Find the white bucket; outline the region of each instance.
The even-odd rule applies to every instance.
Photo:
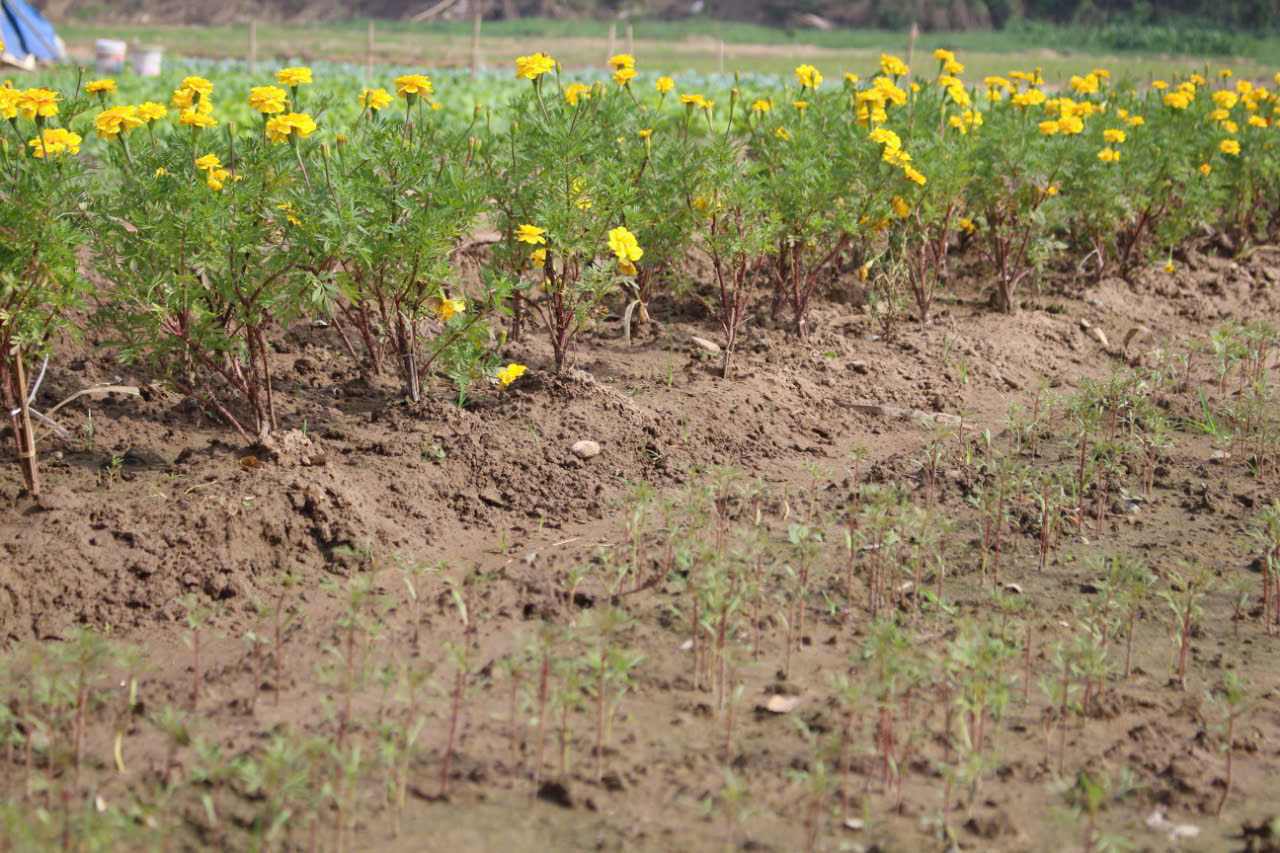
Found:
[[[163,47],[143,46],[138,48],[133,64],[136,72],[140,77],[155,77],[161,75],[163,56]]]
[[[100,39],[95,42],[96,58],[96,69],[99,74],[115,74],[123,72],[127,50],[127,42],[111,39]]]

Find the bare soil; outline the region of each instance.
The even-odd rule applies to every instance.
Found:
[[[398,838],[374,772],[363,779],[351,837],[298,825],[287,846],[376,850],[805,850],[814,798],[791,771],[815,773],[818,753],[794,721],[819,738],[838,738],[843,723],[830,678],[870,679],[862,654],[873,626],[862,599],[829,611],[816,587],[805,603],[806,629],[788,656],[781,613],[767,612],[742,632],[741,695],[730,727],[709,673],[697,673],[682,579],[655,544],[612,602],[608,574],[629,546],[627,515],[642,484],[673,507],[732,468],[760,497],[725,504],[725,519],[748,526],[755,511],[778,537],[797,519],[817,525],[839,518],[865,483],[897,484],[953,521],[946,595],[952,614],[914,613],[916,589],[896,603],[917,652],[940,653],[965,619],[999,619],[990,582],[978,569],[979,524],[965,473],[949,460],[933,488],[924,482],[922,449],[939,434],[898,410],[959,415],[967,442],[1008,445],[1007,412],[1150,358],[1153,348],[1187,348],[1225,320],[1280,322],[1280,251],[1263,248],[1238,261],[1190,250],[1174,272],[1144,271],[1133,284],[1049,276],[1015,316],[993,314],[974,289],[950,295],[927,328],[905,320],[886,331],[862,307],[857,280],[839,281],[817,309],[810,339],[796,342],[760,314],[750,327],[731,382],[691,336],[716,337],[710,320],[656,305],[657,323],[626,344],[618,317],[602,317],[580,343],[571,370],[556,376],[537,332],[503,353],[532,369],[507,391],[483,390],[462,410],[444,387],[419,406],[404,404],[390,378],[365,379],[328,328],[299,325],[274,338],[283,437],[276,452],[239,446],[231,432],[86,341],[50,365],[35,408],[43,410],[94,382],[141,385],[144,396],[78,400],[58,414],[71,437],[42,444],[47,494],[31,500],[12,465],[0,472],[0,646],[60,642],[85,625],[145,648],[144,704],[127,730],[127,773],[114,768],[109,725],[89,737],[84,792],[117,803],[197,764],[187,751],[174,757],[147,715],[189,702],[193,665],[180,597],[193,592],[215,612],[204,639],[198,730],[228,758],[247,754],[281,731],[331,735],[339,691],[323,674],[342,638],[343,590],[351,577],[369,577],[389,603],[364,652],[369,668],[389,662],[435,669]],[[1183,430],[1159,465],[1153,495],[1070,527],[1042,572],[1033,525],[1014,525],[1000,558],[999,584],[1026,603],[1034,681],[1025,699],[1020,681],[989,751],[994,762],[977,787],[950,790],[947,818],[959,850],[1051,850],[1081,848],[1086,830],[1062,791],[1083,771],[1112,778],[1129,771],[1137,787],[1101,811],[1099,825],[1145,850],[1279,850],[1280,840],[1242,833],[1280,814],[1274,783],[1280,776],[1280,640],[1263,632],[1257,612],[1234,622],[1233,580],[1258,577],[1258,549],[1246,534],[1254,516],[1280,490],[1208,436]],[[1215,572],[1193,639],[1187,686],[1172,682],[1168,607],[1154,596],[1138,615],[1132,676],[1113,670],[1098,701],[1068,723],[1061,774],[1058,721],[1037,681],[1052,671],[1051,644],[1072,634],[1075,609],[1096,591],[1092,556],[1137,555],[1159,576],[1196,562]],[[563,774],[553,718],[540,774],[535,769],[537,669],[524,673],[514,728],[502,660],[533,642],[542,626],[588,622],[613,603],[631,618],[620,643],[641,656],[597,769],[594,701],[569,713],[569,751]],[[859,721],[845,761],[827,761],[832,787],[818,809],[816,850],[942,850],[943,745],[928,741],[907,752],[900,790],[883,784],[874,719]],[[218,789],[223,818],[211,823],[197,801],[175,803],[165,849],[248,849],[255,799],[233,782]],[[1206,696],[1227,667],[1247,678],[1257,705],[1236,730],[1233,791],[1217,817],[1225,770]],[[294,612],[278,681],[270,661],[257,683],[244,635],[271,630],[258,605],[280,600]],[[446,796],[440,790],[455,674],[444,643],[463,644],[471,660]],[[371,738],[389,700],[372,676],[356,695],[355,730]],[[424,580],[420,616],[404,592],[403,566],[443,565]],[[1059,433],[1028,465],[1036,470],[1069,464],[1071,449]],[[726,770],[747,784],[750,808],[726,817]],[[943,703],[926,695],[912,713],[922,732],[938,730]],[[1146,822],[1155,809],[1200,833],[1177,841]],[[468,579],[469,630],[457,616],[445,578]],[[580,459],[570,447],[583,438],[600,443],[600,455]],[[787,714],[763,710],[776,695],[800,700]],[[1197,379],[1211,400],[1216,391],[1206,360]],[[831,536],[826,561],[841,565],[843,546]],[[566,594],[571,569],[595,569]],[[282,572],[301,582],[282,594]],[[948,460],[963,441],[950,430]],[[1080,325],[1103,330],[1107,347]]]

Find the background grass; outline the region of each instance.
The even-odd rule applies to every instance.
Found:
[[[1102,64],[1118,76],[1141,80],[1204,68],[1228,65],[1244,76],[1268,79],[1280,66],[1280,39],[1223,33],[1218,40],[1180,36],[1177,30],[1160,37],[1157,28],[1132,28],[1108,34],[1106,30],[1021,24],[1000,32],[935,33],[922,35],[914,47],[918,72],[932,73],[931,50],[942,45],[959,51],[972,79],[1017,68],[1041,67],[1051,83]],[[696,19],[682,22],[640,21],[633,23],[633,46],[642,68],[663,71],[787,73],[800,61],[813,62],[831,77],[844,70],[870,72],[882,51],[907,54],[906,33],[868,30],[804,31],[774,29],[748,24]],[[523,19],[484,23],[480,47],[481,63],[489,68],[509,68],[514,56],[540,49],[553,54],[571,69],[603,66],[609,50],[608,23],[594,20]],[[62,24],[59,31],[79,60],[90,61],[96,37],[120,38],[132,43],[164,46],[170,55],[243,59],[248,55],[248,25],[203,27]],[[471,59],[469,22],[418,24],[386,21],[375,24],[374,63],[429,68],[469,66]],[[263,24],[258,27],[258,60],[266,65],[289,60],[365,63],[367,22],[299,25]],[[618,26],[614,49],[626,49],[625,28]],[[1179,37],[1194,50],[1152,50],[1152,46],[1177,47]]]

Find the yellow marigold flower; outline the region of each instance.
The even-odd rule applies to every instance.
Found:
[[[1229,120],[1221,122],[1221,127],[1226,133],[1234,134],[1238,132],[1238,126],[1236,122]]]
[[[976,226],[972,219],[967,217],[961,217],[957,223],[958,228],[968,234],[973,234],[976,230]]]
[[[956,59],[954,52],[943,48],[938,48],[933,51],[933,57],[941,63],[952,61]]]
[[[614,73],[613,78],[614,82],[620,86],[626,86],[636,75],[636,70],[630,66],[619,67]]]
[[[657,78],[655,82],[655,88],[657,92],[664,95],[672,91],[675,86],[675,82],[673,78],[664,75]]]
[[[581,98],[589,98],[592,90],[591,86],[580,83],[573,83],[566,87],[563,94],[566,102],[572,106],[576,106]]]
[[[1015,88],[1008,78],[996,75],[983,77],[983,83],[985,87],[991,90],[998,90],[1011,91]]]
[[[905,105],[907,98],[906,92],[896,85],[893,81],[886,77],[878,77],[874,79],[872,85],[883,97],[882,103],[891,103],[897,106]]]
[[[1033,88],[1017,94],[1012,97],[1012,103],[1016,106],[1025,108],[1044,104],[1047,99],[1046,95],[1042,90]]]
[[[166,168],[162,166],[156,168],[154,175],[157,178],[168,176],[168,172]]]
[[[1132,115],[1125,119],[1126,124],[1132,127],[1138,127],[1145,124],[1145,120],[1143,116],[1137,115]]]
[[[292,140],[296,138],[305,138],[316,130],[317,126],[312,117],[304,113],[290,113],[277,116],[268,121],[266,128],[267,137],[273,142],[278,143]]]
[[[634,56],[630,54],[623,53],[614,55],[608,59],[608,65],[612,68],[616,70],[624,68],[630,68],[634,69],[636,62]]]
[[[198,129],[205,129],[213,127],[217,125],[217,120],[207,113],[202,112],[197,109],[186,109],[181,112],[179,120],[180,124]]]
[[[409,99],[418,96],[429,96],[434,92],[432,81],[425,75],[415,74],[397,76],[394,81],[397,95]]]
[[[910,72],[909,66],[900,58],[894,55],[882,53],[880,59],[880,66],[883,73],[890,77],[902,77],[907,76]]]
[[[207,171],[213,169],[219,168],[223,165],[220,159],[216,154],[210,153],[197,158],[194,162],[196,168],[203,171]]]
[[[901,146],[901,139],[895,132],[889,129],[877,127],[868,134],[868,138],[891,149],[899,149]]]
[[[944,63],[943,68],[944,72],[950,75],[961,75],[965,70],[965,66],[961,63],[953,59]]]
[[[1229,110],[1233,108],[1239,102],[1239,97],[1237,93],[1233,91],[1224,89],[1216,91],[1212,94],[1212,100],[1218,107]]]
[[[1247,80],[1242,79],[1237,81],[1235,88],[1236,92],[1241,95],[1246,96],[1250,95],[1254,90],[1254,86],[1252,82]]]
[[[1218,150],[1225,155],[1234,156],[1238,156],[1241,151],[1241,147],[1238,141],[1232,138],[1228,138],[1220,141],[1218,146]]]
[[[1065,135],[1073,135],[1080,134],[1084,129],[1084,123],[1082,119],[1073,115],[1062,118],[1058,120],[1058,132]]]
[[[295,210],[291,202],[284,202],[276,205],[276,208],[285,214],[286,220],[289,224],[299,227],[302,223],[300,219],[296,214]]]
[[[519,242],[526,243],[532,245],[542,245],[546,244],[545,229],[531,224],[522,224],[516,229],[515,239]]]
[[[43,88],[29,88],[22,92],[18,101],[18,110],[25,119],[32,120],[39,118],[49,118],[58,115],[58,101],[60,96],[57,92]]]
[[[99,94],[103,95],[113,93],[117,91],[117,85],[115,80],[108,78],[104,78],[88,82],[85,86],[85,92],[89,94]]]
[[[146,123],[138,114],[138,108],[134,106],[119,106],[104,110],[95,117],[95,129],[99,136],[106,138],[114,138]]]
[[[207,97],[211,96],[214,86],[208,79],[198,76],[187,76],[180,83],[180,89],[184,89],[198,94],[203,97]]]
[[[530,257],[533,262],[539,265],[545,264],[547,254],[547,250],[544,248],[538,248],[531,253]]]
[[[79,153],[82,137],[75,133],[62,128],[45,128],[39,136],[28,141],[28,145],[32,148],[32,156],[39,159],[54,158],[69,154],[74,155]]]
[[[1104,131],[1103,136],[1105,141],[1112,144],[1120,144],[1125,142],[1127,137],[1126,133],[1122,130],[1109,128]]]
[[[1111,77],[1111,72],[1105,68],[1095,68],[1090,73],[1101,80],[1109,80]]]
[[[1038,127],[1041,134],[1048,136],[1056,135],[1059,131],[1058,121],[1054,120],[1047,120],[1039,122]]]
[[[527,366],[518,363],[512,362],[497,372],[496,377],[501,387],[505,388],[509,386],[527,372]]]
[[[966,89],[959,85],[953,85],[946,88],[948,98],[956,105],[966,108],[971,106],[971,100]]]
[[[793,107],[799,111],[803,112],[805,110],[809,107],[809,102],[802,100],[794,100],[793,103]]]
[[[767,113],[772,110],[772,101],[768,99],[757,99],[752,103],[750,108],[752,112],[760,114]]]
[[[851,85],[855,85],[860,82],[860,77],[858,74],[851,72],[845,72],[843,76],[844,81]]]
[[[1255,114],[1250,116],[1248,120],[1248,124],[1254,127],[1265,128],[1269,126],[1269,123],[1267,119],[1261,116]]]
[[[275,79],[280,85],[292,88],[313,83],[311,68],[302,66],[283,68],[276,72]]]
[[[903,175],[909,180],[921,186],[926,185],[927,179],[925,175],[909,165],[903,166]]]
[[[815,90],[822,84],[823,77],[819,71],[811,64],[802,64],[794,69],[794,74],[801,87],[806,89]]]
[[[641,259],[644,253],[633,234],[624,225],[609,230],[608,235],[608,246],[620,262],[624,261],[632,263]]]
[[[1201,175],[1206,177],[1210,175],[1212,171],[1212,167],[1209,163],[1205,162],[1200,165],[1198,169]]]
[[[148,101],[141,104],[137,107],[137,116],[147,123],[163,118],[167,115],[167,108],[162,104],[155,102]]]
[[[446,298],[440,300],[435,312],[442,322],[448,322],[453,316],[465,313],[466,309],[466,300],[459,298]]]
[[[359,97],[360,106],[373,112],[377,112],[389,106],[392,101],[392,97],[388,91],[384,88],[379,87],[371,89],[367,88],[363,89]]]
[[[571,194],[574,198],[575,204],[580,210],[590,210],[593,205],[591,198],[585,194],[586,186],[585,181],[581,178],[574,178],[571,182],[570,188]]]
[[[785,127],[778,127],[774,133],[775,137],[783,141],[790,141],[793,137]]]
[[[653,133],[653,128],[644,128],[637,131],[637,136],[643,140],[647,140],[651,138]]]
[[[1223,79],[1227,79],[1233,77],[1233,71],[1228,68],[1223,68],[1218,71],[1218,76]]]
[[[685,94],[680,96],[680,102],[687,107],[698,107],[704,109],[708,108],[708,101],[700,94]]]
[[[1107,163],[1115,163],[1119,162],[1121,158],[1121,153],[1112,148],[1107,147],[1100,150],[1097,156],[1100,161]]]
[[[897,167],[904,167],[911,162],[912,159],[909,153],[899,148],[886,147],[882,150],[882,161]]]
[[[21,92],[6,85],[0,85],[0,118],[7,119],[13,119],[17,117],[19,102],[21,99]]]
[[[910,207],[906,201],[899,196],[894,196],[891,201],[891,206],[895,214],[901,219],[905,219],[910,213]]]
[[[1077,75],[1070,78],[1070,85],[1073,91],[1079,94],[1085,95],[1097,93],[1099,89],[1100,82],[1097,76],[1091,73],[1082,77]]]
[[[1175,270],[1175,266],[1172,260],[1167,260],[1163,266],[1164,272],[1172,274]]]
[[[1152,88],[1156,90],[1161,91],[1168,89],[1169,84],[1166,81],[1157,79],[1159,80],[1154,80],[1151,84]]]
[[[1198,73],[1194,73],[1189,76],[1188,81],[1192,86],[1197,87],[1206,85],[1207,81],[1205,77]]]
[[[1212,121],[1220,122],[1226,120],[1230,114],[1228,110],[1219,108],[1209,112],[1207,118]]]
[[[251,108],[262,114],[274,114],[284,112],[286,108],[287,93],[279,87],[268,85],[266,86],[255,86],[250,89],[248,101]]]
[[[1046,195],[1050,197],[1058,196],[1059,192],[1059,188],[1056,184],[1052,184],[1045,188]]]
[[[1194,98],[1185,91],[1180,90],[1166,93],[1163,97],[1163,103],[1168,106],[1174,109],[1181,110],[1188,108]]]
[[[206,186],[211,190],[215,192],[221,191],[224,187],[224,183],[230,175],[229,170],[219,168],[209,170],[206,174]]]
[[[517,78],[526,79],[533,81],[545,74],[554,70],[557,62],[550,56],[539,52],[530,55],[517,57],[515,61],[516,73]]]

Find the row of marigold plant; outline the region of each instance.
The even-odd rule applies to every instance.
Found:
[[[689,286],[723,331],[724,376],[755,301],[804,337],[814,294],[840,274],[891,277],[924,323],[949,276],[948,261],[960,247],[978,253],[990,268],[993,307],[1014,312],[1023,287],[1057,256],[1086,257],[1081,269],[1127,275],[1205,227],[1224,231],[1239,247],[1280,231],[1280,170],[1276,145],[1280,100],[1266,85],[1220,72],[1136,87],[1098,68],[1051,92],[1037,70],[966,82],[955,54],[940,49],[923,75],[890,54],[866,78],[850,72],[833,84],[811,65],[797,67],[794,83],[758,93],[732,88],[725,104],[680,88],[669,75],[639,86],[633,56],[614,56],[611,82],[577,83],[544,53],[517,58],[515,74],[528,85],[500,109],[479,107],[463,122],[447,120],[429,76],[413,74],[351,93],[361,108],[355,124],[327,127],[328,101],[309,101],[310,68],[282,68],[273,83],[240,94],[260,119],[246,126],[220,120],[213,82],[187,76],[167,103],[117,104],[114,80],[78,81],[73,92],[0,87],[0,358],[0,381],[22,455],[35,472],[26,369],[87,322],[98,323],[125,362],[140,364],[217,413],[251,442],[278,428],[268,338],[271,330],[302,320],[326,320],[365,371],[398,373],[408,399],[418,401],[430,377],[447,378],[463,402],[477,385],[508,386],[525,368],[497,360],[504,344],[535,323],[549,336],[556,371],[571,358],[576,337],[609,301],[625,309],[627,332],[648,322],[653,299],[683,283],[690,255],[702,256],[713,278]],[[497,233],[478,280],[465,287],[458,260],[482,229]],[[80,151],[89,134],[106,142],[96,157]]]

